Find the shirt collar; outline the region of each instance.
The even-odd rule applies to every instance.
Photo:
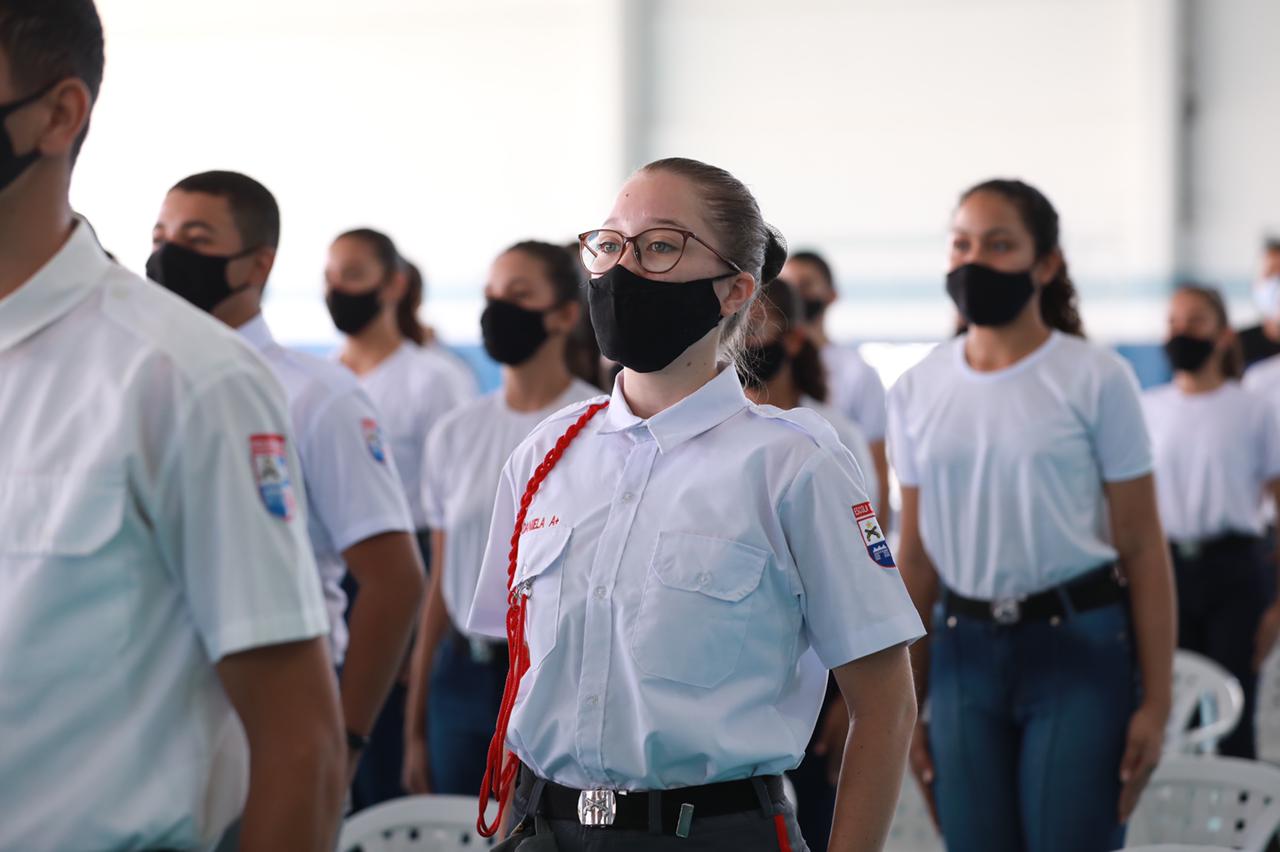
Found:
[[[90,226],[81,217],[76,217],[72,233],[66,242],[50,260],[16,290],[0,301],[0,352],[9,349],[61,318],[93,291],[113,264],[99,244]]]
[[[635,415],[626,402],[623,392],[624,373],[620,373],[615,382],[610,404],[600,430],[602,434],[616,433],[639,427],[647,428],[662,452],[669,452],[685,442],[719,425],[749,405],[735,368],[729,366],[721,369],[717,376],[690,395],[674,405],[645,420]]]
[[[276,342],[263,315],[259,313],[237,329],[239,335],[258,351],[263,351]]]

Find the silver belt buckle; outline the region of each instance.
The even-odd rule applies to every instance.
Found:
[[[1020,600],[1016,598],[1004,598],[995,600],[991,604],[991,612],[993,620],[998,624],[1004,626],[1010,626],[1018,624],[1022,617]]]
[[[589,827],[608,827],[613,825],[616,819],[617,811],[617,801],[615,791],[599,789],[580,791],[578,803],[578,817],[581,825]]]

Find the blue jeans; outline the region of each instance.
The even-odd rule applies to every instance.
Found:
[[[469,642],[452,629],[439,647],[428,694],[427,720],[428,758],[432,793],[475,797],[480,791],[490,743],[493,736],[506,680],[507,650],[504,644],[491,644],[492,658],[487,663],[473,659]]]
[[[1126,605],[1117,603],[1068,617],[1056,626],[1046,622],[1029,622],[1007,627],[958,616],[947,619],[940,606],[934,613],[930,679],[930,743],[936,770],[934,790],[948,852],[1110,852],[1123,846],[1125,828],[1118,823],[1119,771],[1130,717],[1138,705],[1132,630]]]

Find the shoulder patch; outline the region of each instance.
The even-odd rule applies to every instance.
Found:
[[[854,517],[869,555],[877,564],[886,569],[896,569],[896,565],[884,533],[876,517],[870,502],[863,502],[852,507]]]
[[[258,434],[250,437],[251,463],[260,495],[269,513],[285,522],[293,520],[296,510],[296,502],[290,481],[285,436],[276,434]]]
[[[385,446],[382,431],[377,421],[371,418],[362,418],[361,427],[365,442],[374,460],[381,464],[385,464],[386,460]]]

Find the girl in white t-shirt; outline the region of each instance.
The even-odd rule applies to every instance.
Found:
[[[968,332],[941,344],[892,388],[889,399],[890,454],[902,485],[901,566],[920,612],[932,621],[931,639],[914,647],[920,688],[931,700],[931,721],[919,724],[912,752],[912,769],[934,796],[950,852],[1108,852],[1121,846],[1125,822],[1159,757],[1171,696],[1174,609],[1168,555],[1156,508],[1150,449],[1134,374],[1116,354],[1085,342],[1059,241],[1058,216],[1044,195],[1020,181],[996,180],[965,192],[953,219],[947,290],[969,326]]]
[[[1214,289],[1186,285],[1175,293],[1169,309],[1169,338],[1164,347],[1174,371],[1174,382],[1144,393],[1143,406],[1153,443],[1159,509],[1170,543],[1177,584],[1179,646],[1205,655],[1225,666],[1241,683],[1246,697],[1242,723],[1218,745],[1221,754],[1255,758],[1254,716],[1258,668],[1273,646],[1280,626],[1280,607],[1267,605],[1273,594],[1275,556],[1265,540],[1264,500],[1267,495],[1280,496],[1280,428],[1273,405],[1240,387],[1241,355],[1221,294]]]
[[[495,493],[504,463],[529,432],[548,416],[570,404],[597,395],[600,389],[575,377],[569,369],[570,337],[581,318],[578,260],[562,246],[530,240],[511,247],[494,261],[484,293],[488,304],[480,321],[486,352],[503,367],[501,388],[451,412],[431,432],[424,455],[423,502],[432,533],[433,571],[414,651],[405,721],[404,786],[409,792],[473,796],[480,789],[488,747],[494,730],[507,673],[507,644],[470,633],[464,629],[470,611],[492,519]]]

